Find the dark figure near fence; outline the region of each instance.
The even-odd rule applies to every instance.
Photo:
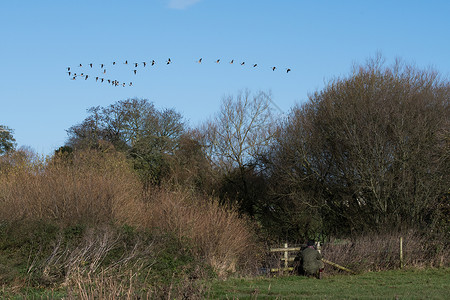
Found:
[[[315,277],[319,279],[322,271],[323,271],[324,265],[322,261],[322,255],[314,247],[314,241],[308,241],[307,247],[301,250],[297,255],[294,261],[294,267],[297,274],[310,277]]]

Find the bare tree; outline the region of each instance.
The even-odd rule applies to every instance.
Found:
[[[225,177],[225,181],[234,186],[234,191],[232,192],[228,188],[228,198],[234,192],[234,200],[240,203],[242,209],[251,215],[254,214],[253,200],[250,194],[249,180],[248,176],[254,171],[255,163],[258,156],[263,150],[269,146],[273,138],[273,123],[272,110],[270,104],[270,95],[260,92],[253,96],[247,91],[239,93],[236,97],[230,96],[223,98],[220,110],[213,120],[206,124],[203,129],[205,133],[203,143],[210,160]]]
[[[212,162],[225,173],[230,172],[236,168],[244,168],[250,165],[261,151],[271,143],[273,136],[273,123],[272,110],[270,106],[270,95],[263,92],[258,92],[255,96],[251,96],[249,90],[238,94],[235,99],[233,96],[223,97],[222,104],[220,110],[213,120],[208,123],[204,131],[206,133],[204,141]]]

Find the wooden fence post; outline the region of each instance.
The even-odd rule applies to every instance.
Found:
[[[288,243],[286,243],[285,242],[284,247],[286,250],[284,252],[284,265],[285,271],[288,267],[288,261],[289,255],[287,254],[289,254],[287,249],[288,247]]]
[[[400,268],[403,268],[403,239],[404,238],[400,237],[400,248],[399,246],[400,250]]]

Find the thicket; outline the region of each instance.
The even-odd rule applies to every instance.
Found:
[[[174,295],[187,293],[192,297],[201,297],[200,280],[212,277],[224,277],[239,271],[247,272],[256,266],[255,259],[259,251],[252,231],[246,220],[232,210],[219,206],[216,200],[185,191],[169,191],[161,187],[143,190],[143,184],[124,155],[110,148],[99,150],[82,150],[71,153],[59,153],[46,161],[24,152],[19,151],[1,157],[0,186],[0,251],[2,274],[0,278],[2,284],[19,288],[26,286],[44,286],[49,287],[66,286],[73,295],[111,293],[158,296],[170,293]]]
[[[429,70],[422,71],[400,63],[386,68],[379,57],[365,65],[356,67],[351,76],[332,80],[324,89],[311,95],[309,101],[301,106],[295,107],[281,125],[272,148],[262,157],[269,186],[267,227],[278,235],[303,239],[320,235],[327,236],[349,236],[372,232],[379,233],[415,229],[435,235],[438,231],[442,234],[441,238],[448,241],[449,226],[450,134],[450,112],[449,108],[450,90],[449,82],[440,78],[437,73]]]

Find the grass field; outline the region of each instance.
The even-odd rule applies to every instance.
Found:
[[[251,279],[230,279],[226,281],[213,282],[209,296],[210,299],[324,299],[450,299],[450,268],[444,269],[406,270],[387,271],[357,275],[342,275],[319,279],[291,276],[269,278],[263,277]]]
[[[201,297],[207,299],[449,299],[450,293],[450,268],[444,269],[402,270],[376,272],[357,275],[340,275],[318,279],[294,276],[243,278],[239,279],[235,278],[222,281],[217,280],[206,285],[206,293]],[[69,295],[65,289],[23,289],[17,293],[7,292],[0,290],[0,298],[5,299],[75,299],[79,296]],[[93,299],[88,295],[84,295],[83,299]],[[166,299],[176,299],[170,296]],[[119,296],[117,299],[127,299]]]

